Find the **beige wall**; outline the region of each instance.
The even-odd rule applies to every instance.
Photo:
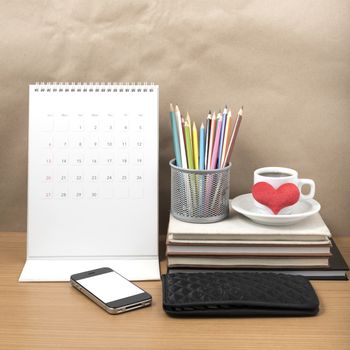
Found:
[[[301,176],[315,179],[317,186],[317,198],[321,203],[323,216],[334,234],[350,234],[349,219],[350,197],[349,189],[350,59],[350,1],[221,1],[25,1],[0,1],[0,230],[22,231],[26,229],[26,198],[28,83],[38,81],[154,81],[160,85],[160,204],[161,232],[165,233],[169,207],[169,176],[168,161],[172,155],[167,105],[172,101],[191,113],[196,122],[204,119],[208,109],[220,108],[227,103],[236,110],[243,103],[245,110],[245,117],[234,154],[231,190],[231,197],[250,191],[253,170],[258,167],[270,165],[288,166],[299,170]]]

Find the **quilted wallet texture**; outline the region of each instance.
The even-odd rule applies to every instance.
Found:
[[[246,272],[219,272],[179,273],[162,274],[163,296],[163,308],[167,314],[175,316],[308,316],[317,315],[319,308],[318,298],[310,282],[305,277],[282,274]]]

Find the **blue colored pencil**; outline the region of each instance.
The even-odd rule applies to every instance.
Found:
[[[199,162],[199,169],[201,170],[205,170],[205,149],[206,145],[205,136],[205,129],[203,124],[202,122],[200,129],[200,143]]]
[[[172,104],[170,104],[170,117],[172,132],[173,140],[173,144],[176,162],[176,166],[181,167],[182,167],[182,163],[180,149],[179,138],[176,120],[174,109]]]

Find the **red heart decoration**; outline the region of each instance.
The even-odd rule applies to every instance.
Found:
[[[300,196],[300,192],[298,188],[295,184],[291,183],[286,183],[282,185],[276,189],[268,183],[264,182],[257,182],[252,188],[252,194],[255,200],[260,203],[270,208],[275,215],[279,213],[279,211],[285,207],[290,206],[298,202]]]

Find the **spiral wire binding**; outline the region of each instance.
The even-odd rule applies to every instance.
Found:
[[[153,92],[156,86],[153,81],[150,83],[144,82],[102,82],[41,82],[36,82],[34,90],[36,92],[133,92]]]

